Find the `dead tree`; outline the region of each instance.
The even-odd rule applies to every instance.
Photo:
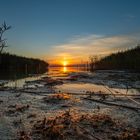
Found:
[[[95,64],[99,59],[97,55],[93,56],[91,56],[89,57],[90,61],[90,70],[93,71],[95,67]]]
[[[3,39],[3,35],[7,30],[11,29],[11,26],[8,26],[5,22],[4,20],[4,22],[0,28],[0,55],[1,55],[4,48],[7,47],[6,44],[6,39]]]

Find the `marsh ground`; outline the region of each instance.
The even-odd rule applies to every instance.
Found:
[[[139,137],[138,135],[140,127],[140,79],[139,80],[140,75],[137,73],[132,73],[121,71],[97,71],[93,73],[77,69],[78,70],[73,69],[69,70],[65,68],[59,69],[52,69],[47,73],[43,75],[26,79],[19,80],[15,82],[9,82],[8,84],[9,88],[1,88],[0,95],[0,132],[1,140],[22,139],[26,140],[29,139],[56,139],[52,136],[54,135],[59,139],[77,139],[81,138],[85,140],[88,139],[124,139],[126,138],[135,139]],[[17,88],[13,88],[16,84]],[[74,137],[71,135],[75,135]]]

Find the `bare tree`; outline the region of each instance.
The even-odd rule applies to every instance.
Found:
[[[0,54],[1,54],[4,48],[7,47],[6,44],[6,39],[3,39],[3,35],[5,32],[6,31],[12,28],[10,27],[12,26],[8,26],[5,22],[4,20],[4,22],[0,28]]]
[[[89,57],[90,61],[90,70],[93,71],[95,63],[99,60],[99,57],[96,55],[92,56]]]

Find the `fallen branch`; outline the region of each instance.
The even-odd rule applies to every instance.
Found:
[[[128,91],[128,87],[127,86],[126,94],[124,94],[124,96],[133,102],[139,105],[140,105],[140,102],[138,102],[130,97],[127,96]],[[111,89],[107,87],[102,83],[103,87],[107,89],[109,91],[110,91],[111,94],[114,95],[115,98],[116,94],[112,91],[114,90],[111,90]],[[116,91],[121,94],[123,94],[119,91]]]
[[[93,95],[97,96],[104,95],[113,95],[111,94],[97,93],[67,93],[65,94],[76,95]],[[44,91],[46,92],[38,91],[40,92],[31,91],[23,90],[19,90],[19,92],[29,93],[38,94],[40,93],[45,94],[49,94],[50,95],[52,91],[47,91],[49,92]],[[123,94],[117,94],[114,96],[134,96],[135,97],[140,96],[140,95],[130,94],[127,95]],[[56,93],[57,93],[57,92],[56,91]],[[61,93],[61,92],[60,91],[60,93]]]
[[[38,94],[42,93],[43,94],[49,94],[53,91],[47,91],[49,92],[44,91],[46,92],[38,91],[39,92],[33,91],[21,90],[18,91],[20,92],[29,93]]]
[[[124,96],[133,102],[139,105],[140,105],[140,102],[138,102],[130,97],[129,98],[127,94],[128,90],[128,87],[125,95],[124,93]],[[119,91],[116,91],[121,94],[123,94]],[[110,89],[110,91],[111,91],[111,90]],[[113,92],[112,91],[112,93],[113,93]]]
[[[125,95],[124,93],[124,96],[133,102],[139,105],[140,105],[140,102],[139,102],[135,100],[130,97],[127,96],[128,88]],[[117,91],[117,92],[123,94],[119,91]]]
[[[83,99],[92,101],[96,102],[107,105],[111,106],[115,106],[124,108],[129,109],[135,111],[139,111],[140,109],[140,108],[136,107],[128,106],[114,103],[108,102],[103,101],[89,98],[84,97],[86,98],[81,98]]]
[[[77,95],[96,95],[94,96],[98,95],[96,96],[105,95],[111,95],[113,94],[110,94],[106,93],[108,94],[104,93],[68,93],[66,94]],[[126,94],[115,94],[116,97],[117,96],[136,96],[134,97],[140,96],[140,95],[132,94],[124,95]],[[114,96],[114,95],[113,95],[113,96]]]
[[[98,140],[102,140],[102,139],[92,134],[93,133],[90,134],[86,129],[77,124],[77,126],[80,126],[78,127],[82,129],[88,134],[89,133],[91,137],[92,136],[94,139]]]

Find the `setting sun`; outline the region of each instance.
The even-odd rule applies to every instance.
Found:
[[[67,66],[68,62],[67,61],[63,61],[63,66]]]

